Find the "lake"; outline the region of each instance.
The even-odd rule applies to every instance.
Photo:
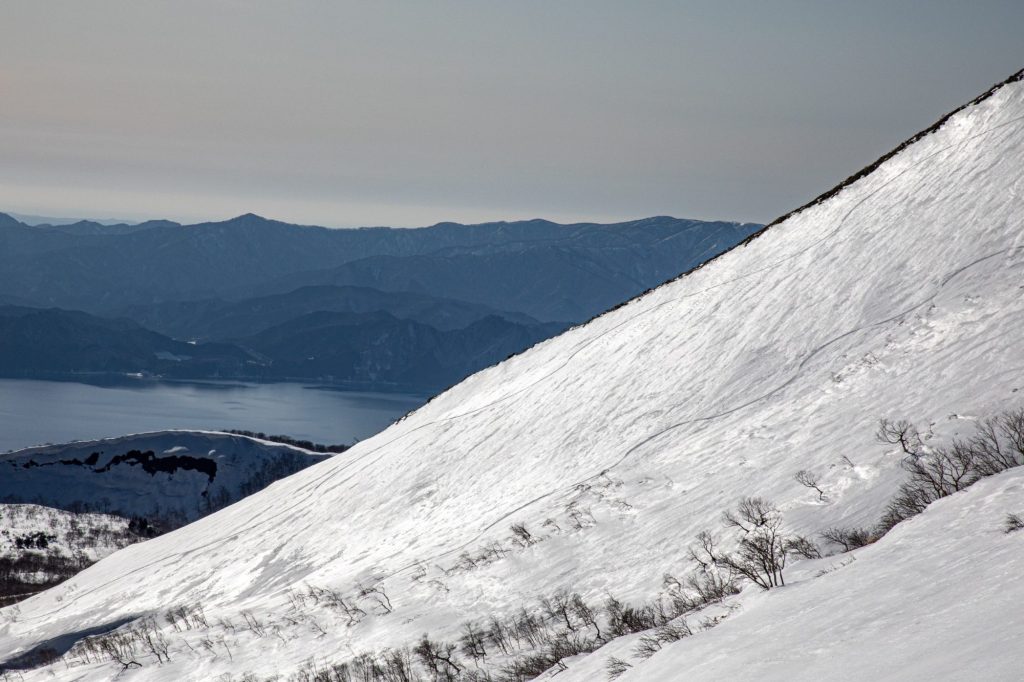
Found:
[[[95,384],[55,381],[0,379],[0,452],[41,444],[84,440],[166,429],[240,429],[287,435],[325,444],[347,444],[364,439],[386,428],[391,422],[424,403],[428,396],[420,395],[343,391],[292,383],[254,384],[243,383],[171,382],[125,378]]]

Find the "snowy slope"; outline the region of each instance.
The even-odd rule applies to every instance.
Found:
[[[714,628],[669,645],[644,662],[631,655],[637,637],[623,637],[558,676],[559,682],[582,682],[604,678],[604,662],[612,655],[631,662],[634,667],[618,678],[619,682],[683,679],[688,681],[757,679],[765,682],[799,680],[855,681],[1019,680],[1024,659],[1020,638],[1024,584],[1019,578],[1024,552],[1024,532],[1004,533],[1001,525],[1008,510],[1024,511],[1024,472],[1018,469],[983,481],[963,493],[934,503],[924,514],[901,525],[876,544],[847,555],[809,562],[799,579],[782,591],[748,595],[741,610]]]
[[[225,506],[281,477],[298,471],[327,457],[294,447],[238,435],[214,432],[174,430],[29,448],[0,455],[0,501],[38,504],[77,511],[102,511],[126,517],[137,516],[174,527],[193,520],[214,509]]]
[[[699,530],[718,527],[720,513],[746,494],[774,499],[790,529],[811,534],[835,523],[871,525],[903,477],[897,455],[871,438],[879,416],[905,417],[931,426],[936,440],[972,430],[973,419],[1024,401],[1024,86],[1018,79],[958,114],[831,198],[797,213],[703,268],[467,380],[369,441],[174,533],[122,550],[59,587],[0,613],[0,660],[45,644],[61,650],[81,634],[201,601],[209,625],[178,634],[165,625],[172,659],[159,665],[151,656],[118,679],[209,680],[223,674],[288,675],[312,656],[341,661],[369,649],[412,644],[422,633],[453,640],[462,621],[503,614],[567,587],[590,599],[648,600],[660,590],[663,573],[686,570],[685,547]],[[955,496],[859,554],[865,558],[815,583],[762,594],[747,589],[738,612],[719,627],[661,652],[632,673],[632,679],[685,679],[692,658],[669,656],[677,647],[714,647],[707,669],[740,680],[779,674],[778,656],[768,640],[740,659],[743,669],[727,669],[729,653],[699,639],[731,646],[777,619],[789,642],[832,618],[855,617],[873,585],[895,600],[886,628],[937,615],[968,624],[1006,622],[1006,606],[987,598],[991,581],[1003,581],[1010,601],[1019,594],[1007,583],[1024,568],[1024,542],[1011,535],[997,548],[991,535],[994,495],[1024,507],[1019,475],[1008,473]],[[1000,569],[957,566],[948,577],[968,593],[950,614],[916,604],[922,592],[883,585],[897,553],[907,570],[920,571],[947,556],[962,564],[971,549],[995,551]],[[368,613],[350,628],[340,611],[314,604],[298,619],[288,590],[307,586],[334,590]],[[25,674],[25,679],[108,679],[120,671],[113,663],[70,661]],[[910,635],[901,661],[952,648],[962,631],[943,625],[928,646]],[[868,657],[885,632],[836,642],[846,660]],[[1000,673],[1024,665],[1024,651],[989,642]],[[511,523],[524,523],[540,541],[522,548],[509,541]],[[801,468],[818,473],[826,500],[792,480]],[[384,587],[394,609],[389,613],[357,589],[376,583]],[[492,542],[504,549],[494,561],[466,563],[460,553],[478,554]],[[945,555],[936,544],[942,533],[974,538]],[[828,593],[827,613],[793,614]],[[604,656],[601,651],[567,664],[591,671]],[[827,660],[826,635],[815,632],[817,666]],[[977,529],[948,528],[980,509]],[[262,622],[261,628],[227,627],[250,616]],[[916,677],[930,670],[917,660],[906,669]],[[215,651],[198,646],[203,638],[228,645]],[[797,667],[791,679],[815,679]],[[987,578],[984,585],[964,579],[969,574]]]

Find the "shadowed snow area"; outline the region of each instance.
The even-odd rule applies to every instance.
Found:
[[[120,551],[65,583],[0,614],[0,661],[72,632],[201,601],[209,628],[179,633],[162,624],[172,645],[169,663],[145,657],[119,679],[208,680],[223,674],[289,675],[312,655],[340,662],[362,651],[413,644],[423,633],[453,641],[462,622],[506,613],[565,587],[600,602],[609,593],[625,601],[653,598],[665,573],[686,571],[686,547],[698,531],[719,528],[719,515],[744,495],[761,495],[780,506],[788,529],[812,535],[831,525],[872,525],[903,478],[899,453],[872,440],[879,417],[905,418],[930,427],[938,441],[972,430],[975,419],[1024,402],[1024,83],[1015,80],[965,110],[836,195],[791,217],[691,274],[466,380],[374,438],[171,534]],[[1024,534],[1002,535],[998,518],[1024,508],[1021,473],[1010,471],[942,501],[864,551],[793,567],[785,588],[762,593],[749,586],[721,626],[672,644],[619,679],[1010,679],[1024,664],[1024,651],[999,634],[1021,625],[1012,605],[1021,603]],[[392,612],[361,602],[368,615],[350,628],[338,610],[312,608],[321,634],[308,621],[289,623],[288,589],[321,586],[349,596],[377,581],[386,588]],[[108,679],[120,670],[114,663],[59,662],[24,679]],[[559,680],[602,680],[605,649],[567,661]],[[277,629],[277,636],[217,630],[218,617],[241,623],[244,610]],[[492,542],[504,543],[504,557],[466,570],[453,570],[463,552],[475,553]],[[208,633],[233,641],[232,657],[209,654],[197,644]],[[506,543],[511,523],[523,523],[540,541],[522,548]],[[818,473],[825,499],[792,480],[802,468]],[[857,559],[819,578],[817,570]]]

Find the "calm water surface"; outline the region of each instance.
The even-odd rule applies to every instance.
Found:
[[[70,382],[0,379],[0,452],[45,443],[57,443],[173,428],[192,429],[242,429],[287,435],[327,444],[350,443],[355,439],[362,440],[384,429],[394,420],[424,403],[427,396],[330,390],[300,384],[172,383],[130,378],[96,385]]]

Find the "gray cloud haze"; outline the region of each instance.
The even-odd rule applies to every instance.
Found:
[[[61,216],[218,219],[250,211],[295,222],[345,226],[527,218],[614,220],[652,215],[767,221],[833,185],[941,115],[1024,65],[1024,2],[618,2],[561,0],[502,2],[26,2],[15,0],[0,8],[0,210]]]

